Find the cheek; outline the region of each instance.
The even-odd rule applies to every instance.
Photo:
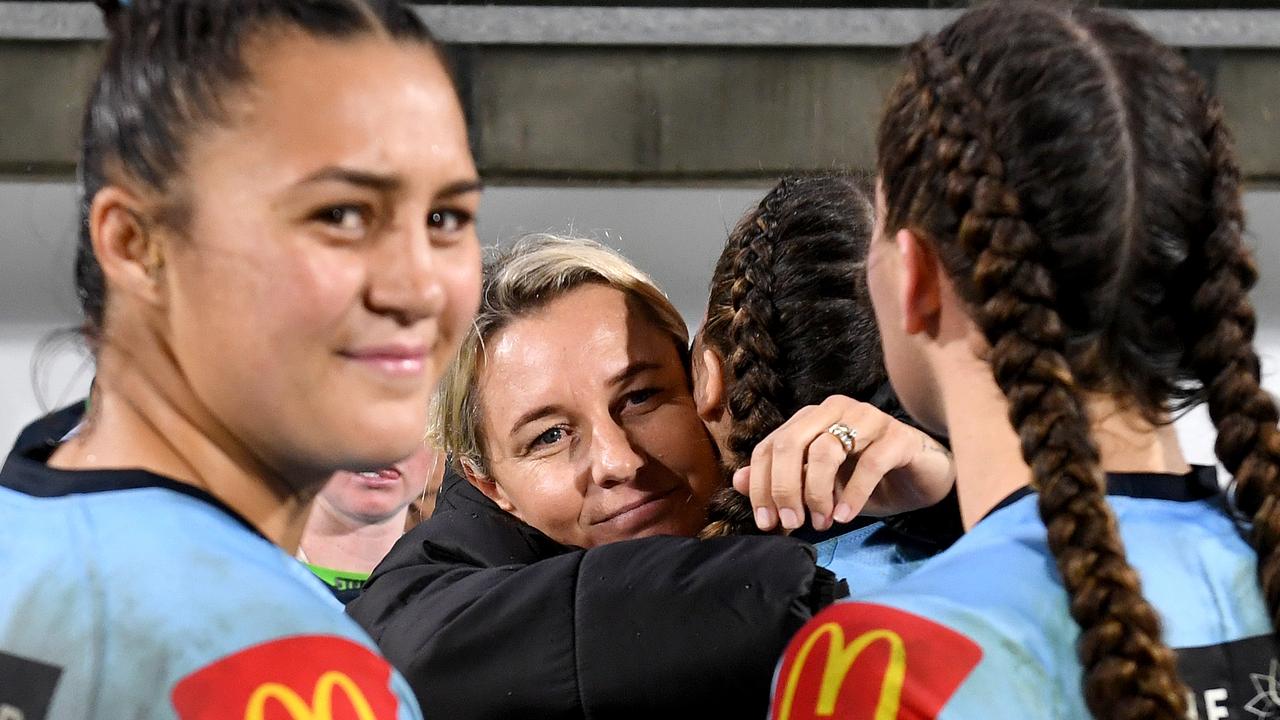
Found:
[[[481,278],[479,244],[473,240],[467,240],[464,246],[457,248],[457,252],[451,253],[443,260],[441,282],[447,297],[445,314],[443,318],[443,331],[454,343],[458,342],[475,315],[479,305]],[[450,354],[457,347],[450,347]]]
[[[355,254],[336,248],[283,242],[278,238],[262,237],[251,248],[193,248],[190,261],[181,269],[188,279],[175,301],[180,314],[176,319],[175,332],[184,331],[193,344],[217,343],[220,351],[210,358],[224,363],[236,355],[247,358],[267,356],[273,361],[255,369],[255,374],[281,367],[280,359],[312,351],[318,340],[327,343],[359,300],[364,273],[363,264]]]
[[[559,541],[581,545],[579,520],[584,506],[584,495],[579,489],[571,470],[556,462],[546,461],[535,466],[514,467],[502,475],[511,479],[502,483],[503,488],[519,516],[527,523]]]
[[[695,498],[702,500],[710,496],[721,484],[721,472],[710,437],[690,401],[688,405],[670,405],[652,415],[651,419],[633,433],[632,437],[640,449],[686,481]]]

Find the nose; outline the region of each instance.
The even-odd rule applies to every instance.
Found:
[[[632,444],[625,430],[611,418],[603,423],[599,423],[594,427],[591,446],[592,459],[592,482],[603,488],[608,488],[634,480],[645,461],[643,457]]]
[[[393,316],[401,325],[411,325],[421,320],[438,315],[442,312],[446,298],[434,250],[430,242],[426,222],[402,222],[391,228],[376,248],[369,269],[370,275],[367,298],[370,309],[377,313]]]

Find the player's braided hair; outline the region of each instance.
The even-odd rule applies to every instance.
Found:
[[[1188,380],[1203,379],[1220,432],[1219,454],[1248,474],[1240,485],[1240,507],[1256,517],[1256,539],[1262,551],[1264,583],[1275,574],[1270,556],[1278,535],[1272,495],[1276,477],[1276,409],[1258,387],[1256,358],[1251,347],[1253,317],[1245,296],[1253,271],[1240,242],[1239,183],[1216,106],[1186,89],[1190,72],[1173,53],[1116,15],[1039,3],[1000,2],[969,12],[942,32],[913,46],[908,71],[895,89],[880,128],[879,164],[886,200],[886,231],[910,227],[934,247],[986,337],[994,378],[1010,402],[1010,418],[1039,493],[1039,509],[1080,633],[1084,699],[1098,718],[1183,718],[1187,698],[1157,618],[1126,559],[1114,517],[1108,508],[1084,393],[1106,392],[1158,422],[1198,396]],[[1185,286],[1168,278],[1187,278],[1203,273],[1186,314]]]
[[[1234,478],[1236,507],[1252,524],[1251,540],[1259,555],[1259,580],[1275,627],[1280,627],[1280,433],[1277,429],[1278,414],[1275,400],[1260,386],[1260,364],[1253,343],[1257,316],[1247,294],[1257,280],[1257,267],[1242,240],[1243,218],[1240,197],[1240,173],[1219,101],[1205,95],[1202,134],[1212,170],[1206,190],[1210,220],[1206,241],[1194,245],[1186,267],[1199,277],[1192,277],[1184,327],[1189,363],[1203,384],[1209,412],[1217,430],[1216,455]]]
[[[802,406],[818,403],[836,393],[877,404],[885,412],[902,416],[896,397],[888,387],[863,271],[873,221],[871,184],[865,179],[845,174],[784,178],[741,220],[726,242],[712,277],[707,317],[701,333],[702,341],[724,359],[727,408],[732,419],[727,464],[736,469],[748,463],[754,447]],[[713,498],[709,514],[712,520],[702,536],[756,532],[749,499],[728,488]]]
[[[80,229],[75,272],[78,293],[85,318],[85,331],[92,344],[100,333],[107,300],[105,281],[89,237],[88,214],[96,193],[108,184],[132,181],[166,202],[155,221],[182,228],[186,213],[180,179],[191,134],[205,126],[226,120],[226,93],[252,79],[245,52],[264,29],[297,30],[317,38],[346,39],[370,34],[419,43],[439,53],[431,35],[415,13],[395,0],[130,0],[98,0],[110,33],[103,65],[94,85],[83,119],[80,164]]]

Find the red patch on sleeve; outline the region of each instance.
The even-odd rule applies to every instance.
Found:
[[[185,677],[173,688],[172,701],[180,720],[393,720],[397,717],[398,702],[390,687],[391,668],[385,660],[364,646],[338,636],[294,636],[253,646],[221,659]]]
[[[813,720],[819,718],[862,718],[878,720],[933,720],[982,658],[981,648],[969,638],[930,620],[886,606],[863,603],[842,603],[828,608],[805,625],[788,646],[775,680],[771,720]]]

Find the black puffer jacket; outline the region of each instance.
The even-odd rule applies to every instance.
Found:
[[[405,536],[376,569],[361,596],[347,610],[369,632],[413,686],[426,717],[455,720],[513,718],[614,720],[624,718],[764,717],[772,671],[788,639],[813,613],[835,599],[836,585],[830,573],[815,566],[811,547],[785,537],[734,537],[707,541],[661,536],[585,549],[563,546],[499,509],[460,477],[447,478],[434,515]]]

